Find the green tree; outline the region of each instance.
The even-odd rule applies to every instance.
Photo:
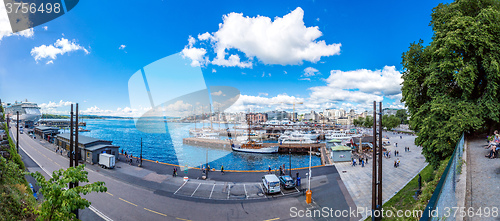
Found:
[[[395,116],[399,118],[400,119],[400,123],[403,124],[408,124],[408,115],[406,109],[401,109],[397,110],[397,111]]]
[[[397,117],[393,115],[383,115],[382,118],[382,126],[386,128],[388,130],[390,130],[400,125],[400,118]]]
[[[364,120],[364,118],[362,117],[357,118],[359,119],[355,119],[354,118],[353,123],[356,127],[363,126]]]
[[[367,128],[371,128],[373,125],[373,117],[371,116],[366,116],[368,117],[364,118],[364,121],[363,126]]]
[[[71,167],[66,170],[61,169],[57,171],[54,171],[51,179],[45,180],[44,176],[38,172],[29,174],[34,177],[41,189],[39,191],[43,196],[44,200],[41,205],[38,220],[67,220],[74,219],[75,215],[71,212],[77,209],[83,209],[90,206],[90,202],[80,196],[80,194],[85,195],[92,192],[106,192],[107,188],[104,186],[104,182],[99,182],[91,183],[69,189],[67,189],[69,183],[81,182],[82,183],[88,183],[89,181],[87,177],[88,172],[84,170],[84,165],[80,165],[76,167]]]
[[[472,131],[487,128],[491,130],[498,125],[500,112],[500,1],[494,0],[458,0],[449,4],[440,4],[432,11],[430,24],[433,28],[434,34],[429,45],[425,46],[421,40],[417,43],[410,44],[409,50],[402,55],[402,64],[405,70],[403,74],[402,99],[411,115],[410,126],[419,134],[414,143],[423,147],[423,153],[427,160],[435,167],[444,159],[452,154],[455,145],[463,132]]]

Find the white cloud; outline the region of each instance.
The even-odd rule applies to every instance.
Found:
[[[48,26],[43,26],[43,28],[46,32],[48,30]]]
[[[284,71],[284,74],[287,74],[287,71]]]
[[[211,34],[209,33],[199,34],[197,38],[201,41],[210,41],[216,56],[210,63],[221,66],[248,68],[253,66],[253,59],[256,58],[265,64],[295,65],[302,64],[303,61],[318,62],[322,57],[335,55],[340,53],[341,44],[328,44],[323,40],[316,40],[322,36],[322,34],[318,27],[306,27],[303,20],[304,16],[304,11],[299,7],[285,16],[272,19],[264,16],[250,17],[245,17],[240,13],[230,13],[223,16],[223,21],[219,26],[219,30]],[[235,49],[245,56],[246,61],[242,61],[239,54],[227,54],[231,49]],[[190,49],[195,47],[191,35],[188,40],[189,42],[185,49]],[[200,56],[192,57],[185,55],[200,64]]]
[[[306,77],[311,77],[317,75],[315,74],[319,74],[319,71],[317,69],[310,67],[308,67],[304,69],[304,74],[301,76]]]
[[[332,70],[329,77],[323,81],[327,84],[326,85],[311,87],[309,96],[306,98],[295,97],[284,94],[269,98],[261,96],[268,96],[264,93],[259,93],[259,96],[240,95],[240,99],[227,111],[246,112],[249,108],[253,111],[264,111],[276,108],[283,110],[291,111],[293,101],[298,102],[303,102],[303,105],[296,105],[297,112],[302,113],[312,110],[321,111],[327,108],[343,108],[346,110],[354,109],[358,111],[370,110],[373,101],[382,102],[384,98],[395,99],[395,102],[383,104],[386,107],[403,108],[405,106],[400,102],[401,96],[401,73],[397,71],[394,66],[386,66],[381,70],[369,70],[363,69],[351,71],[346,71]],[[307,78],[302,78],[298,80],[311,80]],[[286,106],[283,102],[287,103]]]
[[[196,39],[191,36],[189,36],[188,41],[188,46],[190,47],[194,47],[192,46],[196,43]]]
[[[35,34],[33,28],[21,31],[22,32],[13,33],[5,7],[4,3],[0,0],[0,40],[5,37],[14,36],[31,37]]]
[[[50,101],[48,102],[50,103],[43,103],[38,106],[42,109],[57,108],[62,107],[69,106],[73,103],[69,101],[66,101],[60,100],[58,103]]]
[[[216,73],[217,72],[216,69],[212,69],[212,73]]]
[[[401,73],[397,71],[394,66],[386,66],[381,70],[376,70],[374,71],[363,69],[352,71],[348,71],[332,70],[329,77],[324,81],[328,84],[325,86],[320,86],[309,88],[312,91],[310,95],[310,102],[314,103],[335,102],[352,102],[360,104],[367,104],[375,100],[379,102],[383,100],[384,96],[389,97],[401,94],[401,84],[402,82]]]
[[[45,63],[47,64],[53,64],[53,60],[50,60]]]
[[[76,51],[81,50],[85,52],[85,54],[89,54],[90,52],[85,48],[76,43],[75,40],[71,41],[68,40],[68,39],[63,38],[59,39],[52,45],[46,46],[48,45],[42,45],[38,47],[34,47],[31,51],[31,54],[37,62],[42,59],[47,58],[54,60],[57,58],[57,55],[62,55],[68,52]]]
[[[223,94],[223,93],[220,89],[220,91],[210,93],[212,94],[210,95],[217,96],[221,96],[221,95],[225,96],[225,94]]]
[[[198,35],[198,39],[202,41],[211,40],[212,38],[211,34],[207,32],[206,33],[200,34]]]
[[[230,107],[225,111],[230,112],[244,112],[250,109],[253,111],[258,111],[268,109],[272,107],[277,107],[282,108],[291,109],[294,101],[297,103],[306,101],[305,99],[287,95],[288,94],[281,94],[271,98],[263,97],[262,98],[260,93],[259,96],[240,95],[239,99]]]
[[[126,45],[120,45],[119,48],[121,50],[125,49],[126,47]]]
[[[312,80],[309,78],[300,78],[297,80],[310,81]]]
[[[194,67],[199,66],[204,66],[207,62],[208,61],[206,57],[205,59],[206,50],[203,48],[190,47],[186,47],[181,51],[183,58],[187,57],[191,59],[192,60],[191,65],[192,66]]]
[[[261,92],[260,94],[259,92],[259,96],[268,96],[268,93]]]

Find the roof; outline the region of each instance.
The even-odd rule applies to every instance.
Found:
[[[100,145],[96,145],[84,148],[85,149],[89,151],[93,151],[98,150],[104,148],[110,147],[111,148],[119,148],[118,146],[103,144],[98,144]]]
[[[351,150],[351,148],[346,146],[340,145],[338,146],[336,146],[332,147],[332,151],[344,151]]]
[[[40,130],[42,131],[51,130],[59,130],[59,128],[53,127],[39,126],[34,128]]]
[[[333,139],[328,141],[330,143],[339,143],[343,141],[337,139]]]
[[[99,139],[86,136],[78,134],[78,143],[84,145],[86,145],[94,142],[101,141],[107,142],[111,142],[112,141],[108,141]],[[57,135],[57,137],[61,137],[65,139],[69,140],[70,134],[68,133],[63,133],[65,134],[61,134]]]

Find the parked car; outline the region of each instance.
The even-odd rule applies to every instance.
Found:
[[[263,177],[262,176],[262,181],[267,194],[276,193],[277,193],[281,192],[280,183],[280,182],[277,176],[273,174],[268,174]]]
[[[282,186],[286,189],[294,188],[295,187],[295,183],[292,177],[288,175],[283,175],[285,176],[280,176],[279,179]]]

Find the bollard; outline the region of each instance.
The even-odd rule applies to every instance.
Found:
[[[307,190],[306,193],[306,203],[309,204],[312,202],[312,194],[311,190]]]

